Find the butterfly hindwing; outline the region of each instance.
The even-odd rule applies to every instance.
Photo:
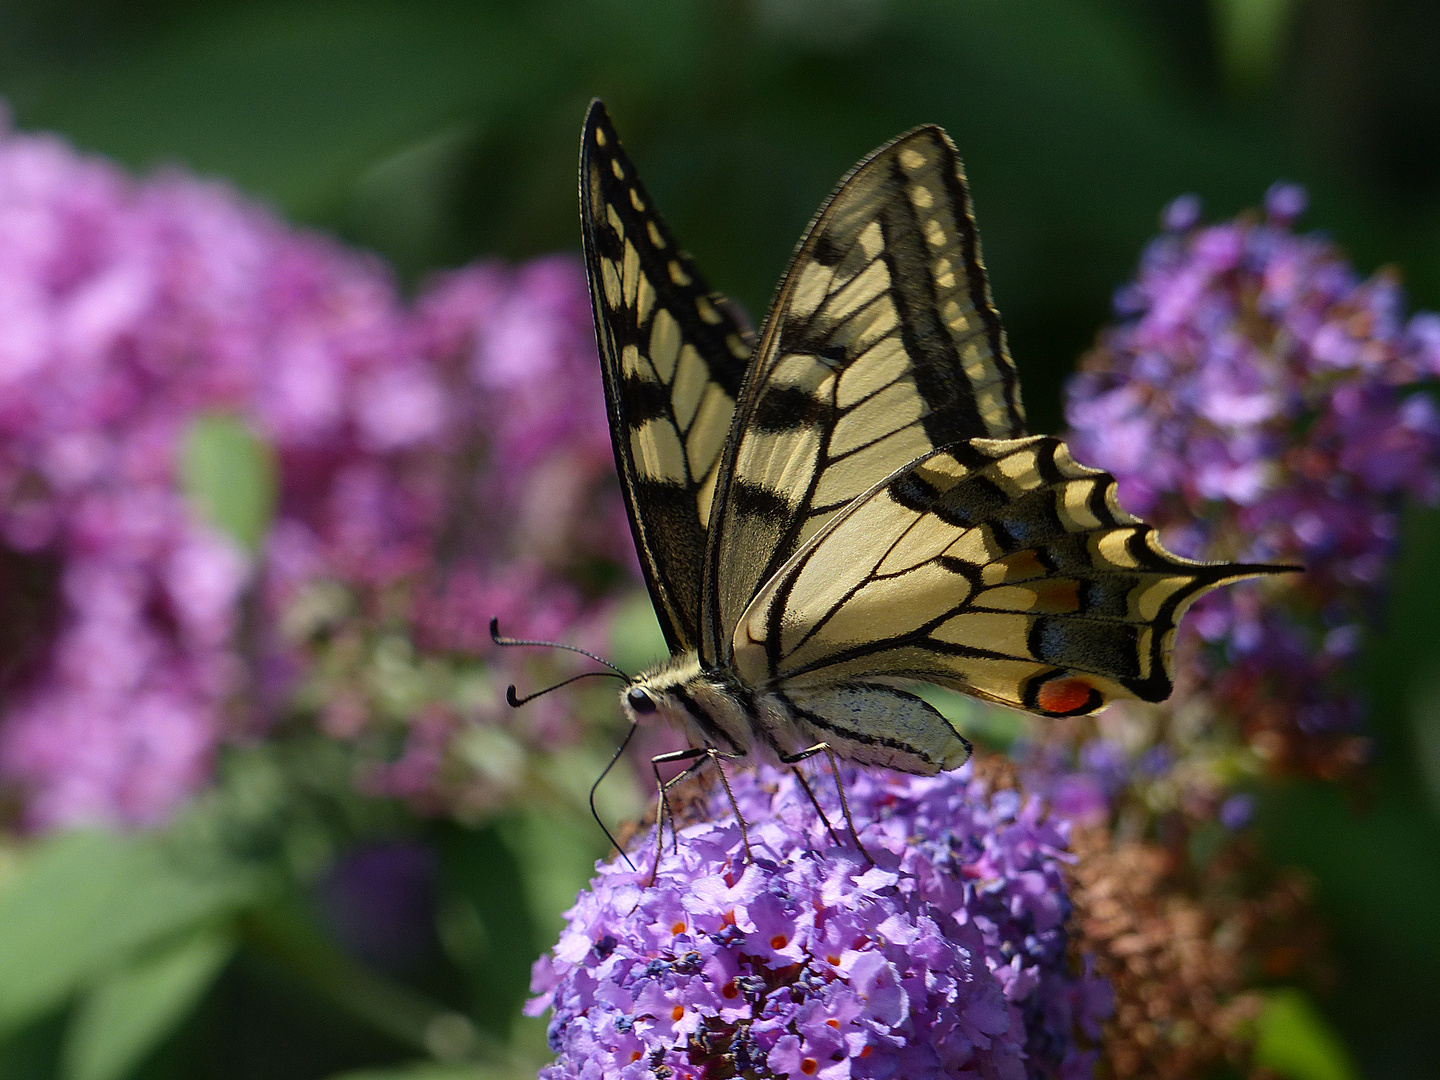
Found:
[[[583,239],[616,459],[638,550],[656,611],[672,652],[697,645],[701,576],[710,512],[722,452],[750,354],[752,337],[738,308],[711,291],[689,257],[680,250],[650,201],[601,104],[596,100],[587,115],[582,142],[580,177]]]
[[[777,685],[782,692],[876,679],[916,680],[940,684],[1046,716],[1088,713],[1117,696],[1162,701],[1172,690],[1171,652],[1177,621],[1190,602],[1210,587],[1271,568],[1190,562],[1167,553],[1153,529],[1123,512],[1116,501],[1114,477],[1075,463],[1059,439],[1039,436],[1008,440],[980,439],[932,452],[883,481],[815,536],[757,595],[734,631],[734,667],[750,685]]]
[[[720,663],[728,659],[730,633],[754,593],[811,535],[881,477],[938,447],[977,437],[1013,438],[1025,432],[1017,378],[990,297],[961,163],[942,130],[926,126],[901,137],[862,162],[841,184],[807,231],[777,294],[745,386],[720,482],[709,554],[701,655]]]

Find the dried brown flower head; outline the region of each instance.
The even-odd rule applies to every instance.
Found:
[[[1101,1077],[1184,1080],[1206,1076],[1222,1061],[1246,1070],[1265,983],[1302,977],[1322,979],[1323,934],[1310,908],[1307,882],[1296,872],[1266,872],[1248,840],[1232,835],[1201,869],[1193,867],[1185,847],[1114,838],[1105,828],[1077,829],[1072,844],[1079,858],[1071,873],[1072,949],[1078,963],[1087,954],[1115,991],[1115,1011],[1101,1039]]]

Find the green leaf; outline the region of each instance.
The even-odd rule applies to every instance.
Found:
[[[275,960],[340,1006],[396,1040],[444,1061],[460,1060],[488,1044],[469,1019],[414,988],[377,973],[345,954],[315,925],[296,896],[250,910],[238,923],[244,945]]]
[[[544,53],[519,36],[526,28],[502,5],[434,2],[337,4],[294,0],[283,4],[219,4],[177,14],[87,63],[65,64],[46,88],[44,105],[28,120],[64,130],[83,144],[139,166],[177,160],[198,171],[221,175],[294,215],[311,216],[328,208],[362,170],[459,115],[516,109],[536,97],[537,82],[555,70]],[[150,27],[148,10],[136,25]]]
[[[0,1080],[48,1080],[57,1074],[60,1050],[68,1017],[64,1011],[55,1010],[33,1023],[0,1038]]]
[[[1426,670],[1415,675],[1409,711],[1414,749],[1415,768],[1423,784],[1433,812],[1440,818],[1440,671],[1432,660]]]
[[[210,986],[235,947],[231,935],[207,927],[164,948],[152,952],[100,981],[83,997],[67,1031],[59,1080],[120,1080],[184,1020]]]
[[[1357,1080],[1358,1074],[1343,1044],[1316,1010],[1306,995],[1296,990],[1288,989],[1271,993],[1258,1021],[1258,1034],[1253,1061],[1256,1066],[1268,1069],[1289,1080]]]
[[[91,831],[62,834],[34,846],[21,869],[0,891],[0,1034],[12,1031],[63,1002],[78,989],[123,963],[135,952],[240,907],[256,894],[257,878],[227,868],[183,866],[158,838],[144,835],[120,836]]]
[[[448,828],[439,832],[445,884],[444,901],[437,917],[437,930],[446,953],[470,975],[472,1012],[480,1024],[494,1034],[505,1038],[528,996],[532,963],[544,944],[525,887],[532,877],[526,859],[530,852],[511,843],[511,836],[494,823],[479,829]]]
[[[497,822],[497,828],[510,850],[516,854],[523,868],[518,886],[523,889],[536,934],[541,941],[553,940],[566,923],[562,914],[572,906],[579,891],[586,887],[595,870],[595,861],[607,851],[608,843],[591,821],[546,813],[531,808]]]
[[[181,472],[184,491],[200,515],[208,522],[234,539],[249,552],[257,550],[270,524],[276,503],[277,471],[272,450],[239,419],[224,414],[198,417],[187,432],[182,450]]]
[[[352,187],[346,239],[376,249],[392,263],[416,272],[426,269],[426,262],[446,241],[446,231],[453,227],[452,207],[469,158],[475,154],[478,137],[475,123],[451,123],[414,141],[370,166],[357,177]]]

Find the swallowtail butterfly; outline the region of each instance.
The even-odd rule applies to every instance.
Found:
[[[1016,371],[991,299],[962,164],[943,129],[922,126],[877,149],[845,176],[806,230],[758,333],[710,286],[661,219],[599,100],[585,119],[579,177],[583,239],[616,461],[647,585],[672,657],[627,683],[620,700],[631,723],[664,720],[682,730],[694,748],[671,760],[755,755],[788,765],[817,752],[927,776],[965,763],[971,747],[913,688],[927,682],[1052,718],[1088,713],[1117,698],[1164,699],[1172,692],[1172,647],[1178,620],[1193,599],[1224,582],[1281,568],[1184,560],[1164,550],[1154,529],[1119,508],[1114,477],[1076,462],[1059,438],[1027,434]]]

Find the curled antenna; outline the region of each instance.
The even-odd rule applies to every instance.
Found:
[[[628,680],[630,676],[619,667],[597,655],[582,648],[564,643],[536,640],[515,639],[501,636],[498,627],[498,617],[492,617],[490,624],[490,635],[495,644],[506,647],[526,646],[550,647],[573,652],[587,657],[607,667],[620,676]]]
[[[507,686],[506,699],[510,706],[517,708],[542,695],[587,677],[616,677],[628,682],[632,679],[624,670],[601,657],[582,648],[564,643],[503,637],[498,629],[498,617],[492,617],[490,624],[490,636],[496,645],[505,647],[520,646],[552,647],[576,653],[598,662],[611,670],[586,672],[566,679],[542,690],[523,696],[518,696],[515,685]],[[595,803],[595,796],[600,784],[618,761],[634,735],[637,725],[633,723],[607,765],[592,786],[589,795],[589,804],[592,815],[606,837],[625,860],[632,870],[636,868],[599,816]]]
[[[517,696],[517,689],[513,684],[507,687],[506,696],[507,703],[513,708],[518,708],[531,701],[552,691],[588,677],[605,677],[618,678],[628,682],[628,677],[621,673],[609,671],[592,671],[579,674],[565,679],[558,683],[523,696]]]
[[[596,792],[600,784],[624,752],[639,725],[632,723],[624,738],[607,765],[592,786],[589,796],[589,804],[593,817],[612,845],[622,856],[632,871],[636,870],[635,865],[612,835],[599,816],[595,803]]]

